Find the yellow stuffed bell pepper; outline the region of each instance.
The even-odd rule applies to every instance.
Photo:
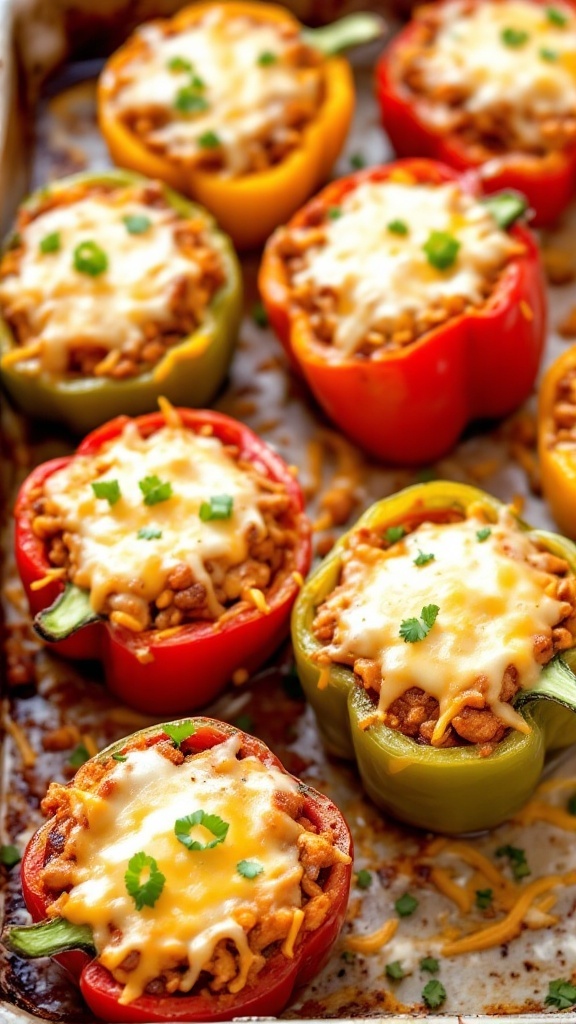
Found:
[[[538,445],[543,493],[551,508],[553,515],[561,530],[568,536],[576,540],[576,345],[562,354],[549,368],[543,380],[540,392],[538,420]]]
[[[371,15],[358,15],[320,30],[304,30],[292,14],[277,5],[251,2],[206,2],[186,7],[171,20],[153,22],[142,27],[110,58],[100,78],[98,96],[100,127],[115,163],[159,179],[199,201],[211,211],[238,248],[245,249],[259,245],[304,202],[327,177],[345,141],[355,104],[351,69],[344,58],[324,54],[381,34],[381,23]]]

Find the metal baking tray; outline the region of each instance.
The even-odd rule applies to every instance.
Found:
[[[363,797],[355,769],[324,755],[310,710],[304,703],[287,644],[270,665],[244,685],[229,689],[206,713],[240,723],[270,744],[290,770],[329,794],[346,814],[356,841],[356,870],[369,869],[373,883],[367,890],[354,885],[344,932],[327,966],[284,1012],[287,1019],[410,1019],[426,1012],[421,993],[429,977],[418,966],[422,957],[439,955],[438,932],[457,926],[462,912],[430,883],[434,837],[395,825]],[[415,481],[434,476],[477,484],[508,502],[521,496],[527,521],[542,527],[554,527],[545,505],[533,490],[537,474],[533,448],[534,399],[509,421],[469,432],[452,455],[421,471],[385,468],[366,459],[324,420],[300,381],[291,375],[277,340],[253,322],[258,255],[243,258],[247,312],[228,384],[215,406],[249,424],[298,468],[314,524],[317,555],[374,500]],[[2,815],[0,841],[22,847],[41,821],[39,805],[50,779],[70,779],[69,750],[53,750],[50,735],[61,723],[74,724],[79,741],[101,746],[152,721],[117,704],[105,691],[97,666],[74,667],[41,649],[32,634],[22,591],[13,569],[9,510],[17,484],[36,462],[72,450],[74,440],[59,430],[27,423],[4,402],[0,438],[4,518],[3,610],[5,638],[2,771]],[[111,0],[97,16],[83,0],[16,5],[0,0],[0,190],[4,228],[8,227],[18,201],[27,190],[77,169],[107,167],[108,159],[94,120],[94,78],[100,68],[105,37],[117,44],[131,23],[179,4]],[[553,927],[527,928],[514,941],[483,952],[441,961],[439,977],[448,992],[438,1021],[481,1019],[539,1022],[550,980],[576,976],[576,887],[560,888]],[[7,1024],[44,1020],[83,1024],[92,1020],[63,971],[50,960],[27,964],[0,950],[0,1019]],[[576,869],[576,847],[570,833],[540,821],[526,826],[513,821],[493,832],[465,840],[490,858],[502,844],[524,847],[533,875]],[[361,154],[369,165],[386,161],[392,155],[380,126],[370,83],[376,46],[354,55],[359,101],[353,128],[334,175],[349,173],[353,154]],[[351,937],[376,931],[393,913],[393,902],[408,889],[419,899],[418,913],[402,920],[394,939],[373,954],[354,953],[347,947]],[[551,328],[546,363],[566,346],[554,328],[576,304],[576,287],[550,288]],[[25,921],[17,868],[4,875],[4,921]],[[569,779],[558,800],[576,791],[576,751],[548,766],[547,775]],[[98,52],[86,51],[86,61],[67,54],[80,18],[83,44],[92,18]],[[561,234],[546,241],[576,253],[576,211]],[[18,646],[25,669],[17,686],[7,684],[9,658]],[[399,960],[408,975],[400,982],[388,979],[384,967]],[[335,3],[308,6],[308,10],[332,13]],[[16,60],[13,38],[15,21],[20,57]],[[456,857],[451,866],[464,877],[465,871]],[[567,1012],[562,1018],[576,1024],[576,1012]],[[337,523],[330,511],[340,507]]]

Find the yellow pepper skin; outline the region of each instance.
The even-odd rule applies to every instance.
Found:
[[[78,434],[84,434],[118,415],[137,415],[156,410],[159,395],[164,395],[173,405],[195,407],[208,405],[224,381],[232,357],[242,312],[242,276],[237,257],[229,240],[216,226],[208,212],[164,186],[164,195],[168,203],[183,216],[201,218],[206,225],[210,245],[219,253],[227,279],[206,308],[201,323],[196,331],[168,350],[153,368],[132,378],[118,381],[93,376],[69,379],[53,379],[42,375],[32,376],[21,371],[10,355],[18,346],[6,321],[0,315],[0,377],[5,388],[19,407],[31,417],[59,421]],[[143,185],[147,180],[136,174],[116,170],[108,172],[79,174],[60,180],[33,194],[25,205],[31,207],[47,196],[82,184]]]
[[[550,366],[543,379],[539,397],[538,424],[538,447],[542,488],[544,495],[550,506],[554,518],[565,535],[576,540],[576,446],[567,447],[550,446],[555,433],[553,411],[555,406],[558,385],[570,371],[576,371],[576,345],[567,350]]]
[[[342,665],[320,666],[312,659],[322,648],[311,630],[316,609],[334,588],[339,579],[346,539],[344,535],[304,585],[292,613],[292,634],[297,668],[301,683],[316,715],[320,733],[329,752],[357,763],[363,787],[374,802],[392,815],[413,826],[449,834],[459,834],[493,828],[516,813],[530,797],[540,778],[546,753],[576,742],[576,713],[550,700],[532,700],[521,709],[532,730],[526,734],[512,730],[489,757],[480,757],[475,746],[436,748],[423,745],[378,721],[363,728],[359,725],[375,714],[375,704],[355,681],[352,670]],[[465,515],[468,508],[481,502],[490,519],[495,519],[502,505],[496,499],[475,488],[456,482],[435,482],[412,486],[371,506],[355,526],[381,531],[410,519],[416,510],[459,510]],[[565,684],[576,704],[576,679],[571,675],[576,661],[576,647],[546,665],[539,679],[562,676],[561,689]],[[531,536],[551,551],[567,560],[576,573],[576,545],[557,535],[538,530],[529,530]]]
[[[235,178],[228,178],[217,173],[184,166],[152,151],[115,115],[109,101],[111,84],[131,54],[130,41],[110,58],[100,79],[98,91],[99,125],[115,164],[161,180],[206,206],[239,249],[245,250],[261,245],[278,225],[285,222],[326,179],[344,144],[354,109],[354,90],[352,74],[348,62],[340,57],[326,57],[323,62],[324,98],[316,116],[304,127],[300,144],[279,163],[263,171],[254,172]],[[273,4],[229,1],[225,6],[231,17],[248,16],[278,24],[299,25],[291,13]],[[211,2],[195,4],[180,11],[171,21],[176,31],[190,28],[217,4]]]

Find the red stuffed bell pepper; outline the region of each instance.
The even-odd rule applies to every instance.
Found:
[[[21,488],[15,508],[17,562],[38,631],[64,657],[102,659],[109,689],[125,703],[147,713],[173,714],[201,707],[214,698],[236,671],[245,677],[271,655],[287,632],[290,610],[310,562],[310,539],[301,490],[285,463],[244,425],[218,412],[167,408],[165,412],[135,418],[119,417],[88,435],[74,456],[52,460],[35,469]]]
[[[288,774],[274,754],[259,740],[231,726],[204,718],[151,727],[111,746],[82,766],[68,787],[53,783],[42,806],[51,819],[32,837],[22,861],[22,883],[27,906],[37,924],[11,930],[7,941],[12,951],[28,957],[52,955],[79,981],[82,993],[94,1015],[108,1022],[218,1021],[250,1016],[275,1016],[286,1006],[295,988],[307,983],[323,965],[342,927],[350,888],[352,843],[347,825],[334,803]]]
[[[426,6],[400,31],[381,57],[376,70],[376,88],[384,128],[399,156],[424,156],[440,160],[460,171],[477,168],[486,193],[511,188],[523,192],[535,214],[535,226],[553,224],[572,199],[576,186],[576,90],[573,71],[573,52],[576,47],[576,5],[569,0],[550,5],[544,0],[473,1],[445,0]]]
[[[531,393],[545,341],[545,289],[535,240],[525,227],[514,222],[525,209],[522,198],[510,192],[480,200],[478,182],[471,174],[463,177],[444,165],[426,160],[407,160],[361,172],[332,183],[272,237],[266,249],[260,275],[260,288],[272,326],[326,413],[350,438],[384,461],[403,464],[425,463],[444,455],[453,447],[467,423],[476,419],[501,417],[511,412]]]

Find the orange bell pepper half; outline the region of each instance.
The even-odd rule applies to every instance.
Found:
[[[562,429],[562,416],[566,433],[574,435],[574,425],[576,421],[576,402],[572,400],[567,401],[569,388],[568,383],[571,377],[576,384],[576,346],[572,346],[553,362],[544,377],[540,390],[538,420],[538,444],[542,489],[554,517],[563,533],[576,540],[576,442],[568,437],[564,438],[559,433]],[[566,416],[569,412],[569,405],[574,405],[574,420],[571,430]],[[565,405],[564,410],[558,407]]]

